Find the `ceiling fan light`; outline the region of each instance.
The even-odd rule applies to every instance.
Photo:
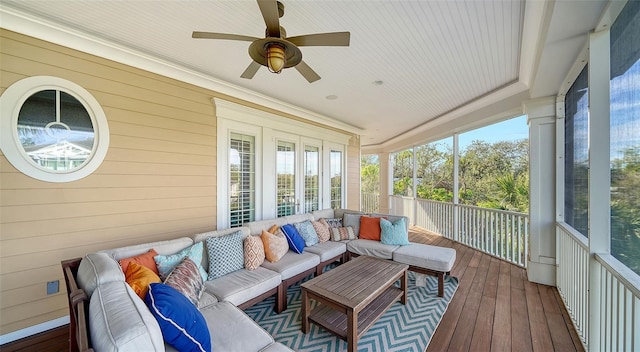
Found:
[[[277,43],[270,43],[267,48],[267,65],[270,72],[275,73],[280,73],[284,67],[286,63],[285,48]]]

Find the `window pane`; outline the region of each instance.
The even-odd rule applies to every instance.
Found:
[[[413,149],[408,149],[391,155],[391,158],[393,166],[393,195],[409,196],[413,196]]]
[[[295,188],[295,144],[288,142],[278,141],[277,147],[276,164],[277,190],[277,197],[276,201],[277,207],[277,217],[281,217],[295,214],[295,205],[296,201]]]
[[[453,202],[453,137],[445,139],[417,147],[416,153],[417,173],[418,182],[416,194],[418,198],[438,201],[449,202]]]
[[[610,55],[611,73],[610,90],[611,94],[610,123],[611,206],[611,254],[634,271],[640,275],[640,1],[629,1],[611,28],[611,46]]]
[[[67,93],[55,90],[45,90],[36,93],[27,98],[20,110],[18,117],[18,135],[24,151],[34,163],[43,168],[56,171],[72,170],[81,166],[91,155],[94,145],[94,130],[92,120],[83,104],[74,97]]]
[[[588,237],[588,219],[589,215],[588,186],[589,159],[588,154],[588,66],[585,66],[565,96],[565,146],[564,187],[565,191],[564,202],[564,212],[565,222],[584,235]]]
[[[255,220],[255,140],[253,136],[250,136],[232,133],[230,139],[230,154],[229,158],[230,170],[230,179],[229,192],[230,198],[229,211],[230,227],[238,227],[244,224]]]
[[[525,116],[521,116],[464,133],[459,135],[459,203],[487,208],[515,211],[524,213],[528,213],[529,201],[528,127]]]
[[[311,146],[305,146],[304,159],[305,166],[304,167],[305,176],[304,188],[304,211],[309,212],[314,211],[319,209],[319,147]]]
[[[379,212],[380,178],[380,163],[377,155],[361,156],[361,211],[368,212]]]
[[[331,188],[331,209],[337,209],[342,208],[342,152],[338,151],[332,150],[330,154],[330,166]]]

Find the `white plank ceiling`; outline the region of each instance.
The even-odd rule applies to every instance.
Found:
[[[269,73],[263,66],[251,81],[239,77],[250,62],[247,50],[250,42],[236,41],[191,39],[193,30],[229,33],[263,37],[265,25],[255,0],[215,1],[29,1],[1,0],[4,6],[111,43],[143,53],[248,90],[262,94],[362,129],[362,145],[375,145],[387,141],[468,103],[518,81],[525,7],[525,0],[408,1],[284,0],[285,13],[280,22],[290,36],[322,32],[351,31],[350,47],[301,47],[304,61],[323,78],[311,85],[294,69],[286,69],[279,75]],[[326,99],[332,95],[338,96],[335,100]]]

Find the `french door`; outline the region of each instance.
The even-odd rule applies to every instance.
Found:
[[[276,197],[275,201],[276,207],[276,216],[279,217],[308,212],[320,209],[322,203],[321,192],[322,141],[304,137],[282,133],[275,133],[275,165]]]

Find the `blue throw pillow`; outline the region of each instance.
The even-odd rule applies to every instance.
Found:
[[[401,218],[393,223],[387,219],[381,218],[380,222],[381,232],[381,243],[391,245],[409,245],[408,234],[404,218]]]
[[[189,257],[197,266],[202,277],[203,281],[207,280],[208,273],[202,268],[203,246],[202,241],[195,244],[184,249],[177,253],[169,255],[158,255],[154,256],[154,260],[158,269],[159,275],[162,280],[166,279],[173,269],[179,265],[185,257]]]
[[[145,298],[145,302],[156,319],[160,327],[164,340],[179,351],[189,351],[208,352],[212,350],[210,334],[205,319],[195,306],[189,300],[189,299],[172,287],[161,283],[152,283]]]
[[[290,224],[285,225],[280,228],[284,233],[287,240],[289,244],[290,249],[299,254],[303,252],[305,246],[305,242],[301,235],[298,232],[294,226]]]

